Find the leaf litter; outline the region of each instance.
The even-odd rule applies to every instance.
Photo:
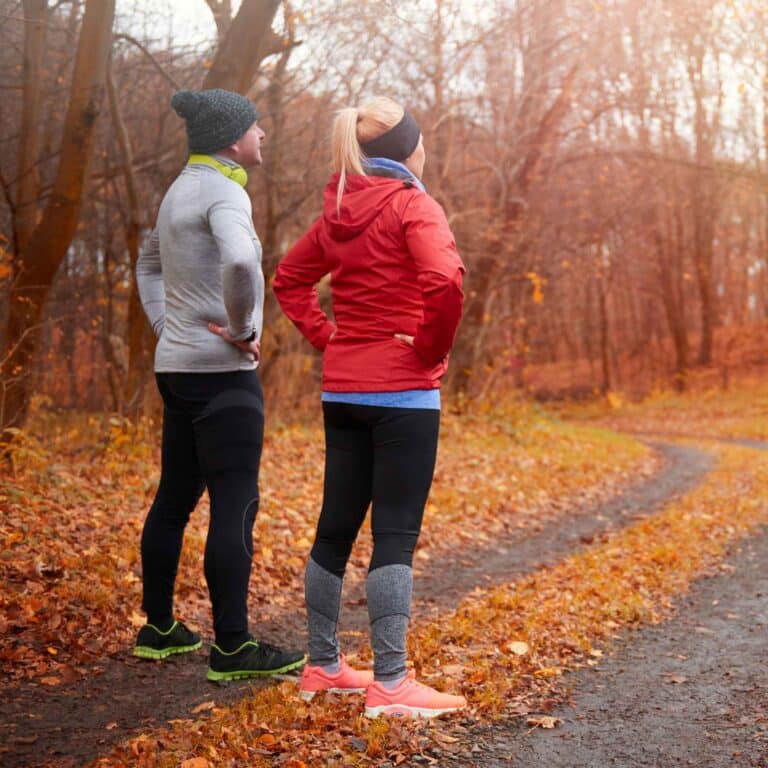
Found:
[[[220,765],[294,765],[363,766],[438,762],[439,754],[458,749],[478,751],[478,744],[468,735],[473,724],[502,717],[521,717],[532,728],[555,729],[560,722],[549,713],[563,696],[562,672],[596,663],[622,631],[661,621],[674,611],[674,598],[688,590],[693,579],[715,568],[730,544],[768,522],[768,458],[752,450],[730,446],[707,446],[718,456],[718,464],[705,483],[660,511],[549,567],[492,590],[474,590],[454,611],[413,627],[409,651],[418,675],[440,688],[460,690],[470,701],[467,713],[443,722],[380,720],[369,722],[361,717],[360,702],[319,696],[309,707],[299,699],[295,682],[259,690],[236,705],[216,710],[211,717],[190,726],[156,730],[123,744],[93,766],[153,765],[168,766],[216,752]],[[526,654],[510,650],[509,643],[525,643]],[[272,737],[262,742],[263,733]]]

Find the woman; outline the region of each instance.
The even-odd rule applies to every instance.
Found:
[[[155,356],[156,381],[164,401],[161,482],[145,523],[141,544],[143,579],[143,607],[148,623],[139,631],[133,654],[142,658],[159,659],[201,648],[200,636],[173,617],[173,592],[185,527],[205,487],[210,495],[210,520],[203,564],[212,604],[215,641],[211,649],[207,679],[218,681],[283,673],[304,665],[304,655],[254,640],[248,630],[247,599],[252,557],[252,531],[259,501],[258,476],[263,434],[263,398],[257,370],[264,289],[260,244],[253,227],[245,167],[261,164],[260,145],[265,136],[257,121],[259,115],[249,100],[235,92],[214,89],[199,92],[181,91],[173,95],[172,106],[186,122],[190,159],[161,202],[157,226],[137,265],[137,280],[143,306],[159,338]]]
[[[426,193],[420,180],[426,158],[421,133],[413,116],[389,98],[376,98],[359,109],[343,109],[333,125],[332,149],[335,172],[326,188],[323,214],[285,256],[277,270],[273,289],[285,313],[313,345],[323,351],[323,406],[326,440],[326,460],[323,505],[304,580],[309,632],[309,662],[302,675],[301,694],[306,700],[322,689],[341,692],[366,691],[366,717],[384,714],[431,717],[460,709],[467,704],[462,697],[443,694],[417,682],[406,671],[406,636],[412,595],[412,560],[434,471],[440,415],[440,383],[461,316],[463,267],[442,208]],[[339,650],[337,628],[344,571],[354,542],[371,501],[374,548],[366,585],[374,658],[374,674],[349,668]],[[320,309],[315,284],[330,272],[335,323]]]

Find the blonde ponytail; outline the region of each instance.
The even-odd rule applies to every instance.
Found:
[[[350,108],[341,109],[337,114],[332,128],[332,159],[334,171],[340,173],[337,195],[337,211],[340,212],[347,175],[365,173],[363,165],[365,155],[360,144],[377,138],[399,123],[404,113],[404,108],[387,97],[377,97],[365,103],[360,109]]]
[[[332,141],[332,157],[334,170],[340,174],[337,196],[337,211],[340,211],[341,203],[347,175],[351,173],[358,174],[363,174],[362,153],[357,137],[357,126],[359,118],[358,110],[354,108],[344,108],[338,112],[333,124]]]

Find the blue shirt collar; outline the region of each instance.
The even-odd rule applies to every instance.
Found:
[[[425,187],[421,180],[417,177],[402,163],[387,158],[377,157],[367,158],[363,161],[364,168],[378,169],[390,171],[398,178],[402,178],[405,180],[412,181],[422,192],[426,192]]]

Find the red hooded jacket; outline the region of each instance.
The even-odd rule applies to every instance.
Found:
[[[337,210],[338,173],[333,176],[325,190],[323,213],[289,251],[277,268],[273,289],[284,312],[315,347],[323,351],[323,390],[334,392],[379,392],[438,388],[447,367],[447,355],[453,343],[461,315],[463,266],[442,207],[428,195],[404,180],[378,176],[352,175],[346,181],[340,214]],[[330,272],[335,325],[320,308],[316,287],[317,281]],[[398,333],[414,336],[413,346],[393,336]]]

